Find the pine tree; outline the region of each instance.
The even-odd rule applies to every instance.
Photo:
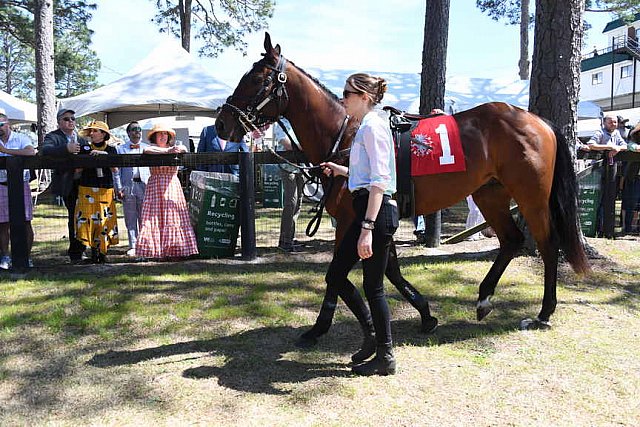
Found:
[[[201,39],[204,43],[198,51],[201,56],[215,57],[228,47],[233,47],[245,54],[247,45],[242,39],[248,34],[266,28],[266,19],[272,17],[276,1],[270,0],[211,0],[207,2],[187,0],[154,0],[159,11],[154,18],[154,22],[158,25],[160,32],[169,32],[181,38],[183,48],[190,52],[191,30],[195,29],[195,37]]]

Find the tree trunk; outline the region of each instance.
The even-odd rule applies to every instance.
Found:
[[[520,80],[527,80],[529,77],[529,65],[530,65],[528,49],[529,39],[529,6],[530,0],[521,0],[520,29],[520,49],[519,70]]]
[[[190,52],[190,42],[191,20],[191,8],[192,0],[180,0],[179,4],[180,22],[182,47],[188,52]]]
[[[583,32],[583,22],[582,17],[585,5],[584,0],[568,0],[564,1],[548,0],[536,0],[536,20],[534,38],[533,62],[530,89],[529,110],[555,123],[560,129],[571,146],[575,146],[577,121],[577,107],[580,85],[580,67]]]
[[[36,41],[36,48],[35,52],[36,60],[36,100],[38,115],[38,145],[42,144],[45,134],[56,129],[56,112],[54,62],[53,23],[53,4],[52,0],[35,0],[34,18]]]
[[[570,152],[575,152],[577,117],[577,107],[580,85],[580,68],[583,27],[582,17],[585,5],[584,0],[536,0],[536,9],[532,72],[530,86],[529,110],[554,123],[565,136],[570,147]],[[531,253],[536,244],[527,232],[525,246]]]
[[[420,103],[419,114],[427,114],[434,108],[444,109],[444,103],[446,72],[446,61],[448,41],[448,32],[450,0],[427,0],[426,5],[424,37],[422,60]],[[441,212],[438,211],[425,217],[425,234],[427,247],[438,247],[440,243],[441,227]]]

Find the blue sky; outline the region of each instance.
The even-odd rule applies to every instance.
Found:
[[[269,30],[273,42],[281,45],[283,55],[303,68],[339,69],[414,73],[420,73],[424,24],[424,0],[278,0],[274,16],[269,22]],[[518,78],[517,64],[519,53],[519,28],[493,21],[477,9],[474,0],[451,0],[447,75],[492,78]],[[89,26],[94,30],[93,47],[101,60],[103,68],[99,75],[99,83],[106,84],[125,74],[167,36],[160,33],[152,22],[155,0],[97,0],[98,8]],[[259,57],[263,49],[264,32],[248,36],[248,53],[246,57],[233,50],[229,50],[216,59],[201,60],[219,80],[232,87]],[[603,47],[607,43],[601,33],[603,27],[612,18],[607,14],[587,14],[587,20],[595,27],[586,34],[586,46],[589,51],[596,45]]]

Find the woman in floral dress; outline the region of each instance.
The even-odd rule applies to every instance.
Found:
[[[198,253],[195,235],[190,220],[187,205],[180,182],[177,176],[177,166],[159,166],[150,168],[151,173],[146,187],[141,216],[141,228],[136,247],[136,255],[143,258],[160,259],[184,258]],[[185,146],[175,146],[175,131],[169,127],[161,124],[156,124],[147,135],[151,145],[143,150],[145,154],[181,153],[186,151]]]
[[[116,168],[102,167],[104,168],[89,168],[77,169],[76,175],[79,180],[78,195],[75,211],[75,227],[76,239],[91,248],[92,262],[97,263],[106,263],[106,257],[109,246],[118,244],[118,232],[112,173]],[[111,135],[107,123],[100,121],[93,121],[79,132],[80,136],[89,137],[89,145],[81,146],[81,153],[93,156],[116,154],[116,148],[108,143]]]

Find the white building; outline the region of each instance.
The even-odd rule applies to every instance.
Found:
[[[598,47],[584,56],[581,62],[581,74],[580,99],[594,102],[601,106],[605,111],[618,110],[640,107],[640,99],[638,77],[638,59],[640,59],[640,47],[637,35],[640,35],[640,14],[636,14],[632,23],[626,23],[619,19],[608,23],[602,33],[608,36],[608,46]]]

